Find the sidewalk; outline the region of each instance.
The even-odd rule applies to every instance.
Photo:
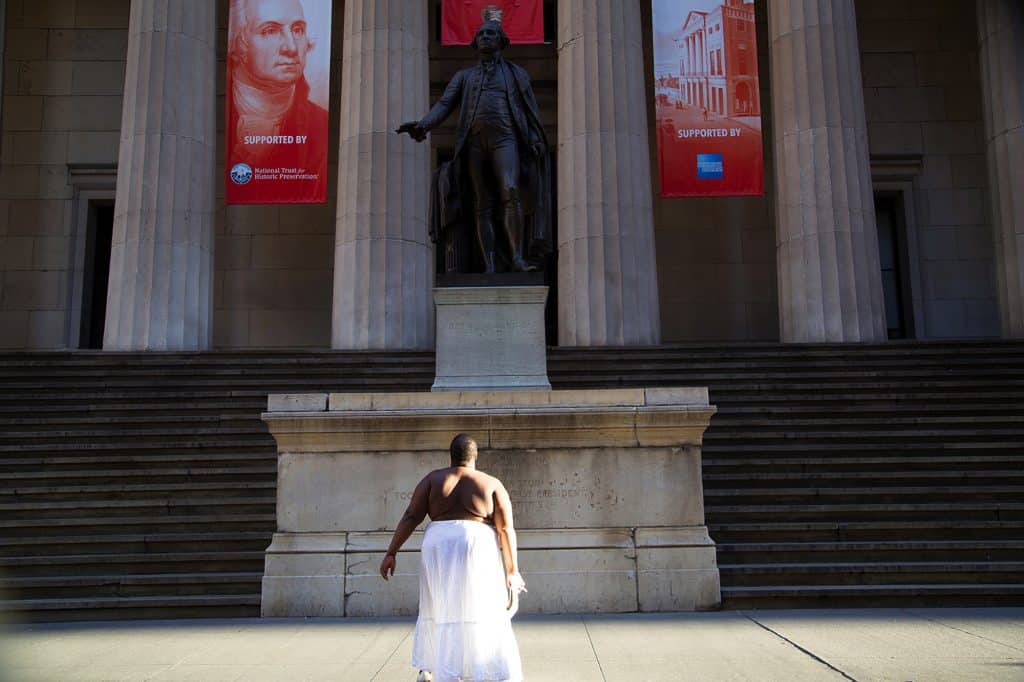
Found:
[[[1024,608],[999,609],[893,609],[725,612],[694,614],[636,614],[608,616],[522,617],[514,621],[528,682],[556,682],[667,680],[885,680],[922,682],[936,680],[1024,680]],[[136,680],[218,681],[223,680],[323,680],[413,682],[416,673],[410,666],[412,623],[409,619],[341,620],[248,620],[129,622],[15,626],[0,633],[0,679],[7,681]]]

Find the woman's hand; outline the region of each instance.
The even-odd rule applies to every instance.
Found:
[[[514,572],[507,575],[506,583],[507,582],[508,589],[514,593],[523,593],[527,592],[525,581],[518,572]]]
[[[389,580],[389,576],[393,576],[396,566],[396,557],[391,554],[387,554],[380,565],[380,574],[385,581]]]

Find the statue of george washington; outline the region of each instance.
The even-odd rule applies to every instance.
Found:
[[[422,120],[403,123],[396,132],[406,133],[420,143],[458,107],[460,111],[453,158],[435,171],[431,196],[430,232],[433,240],[443,242],[447,272],[469,271],[460,258],[450,256],[473,232],[483,271],[490,274],[501,270],[528,271],[537,269],[536,260],[551,252],[551,215],[550,172],[546,139],[527,71],[503,59],[502,52],[510,43],[499,22],[488,20],[481,25],[471,46],[479,53],[479,64],[459,71],[448,85],[441,99]],[[501,226],[500,238],[495,223]]]

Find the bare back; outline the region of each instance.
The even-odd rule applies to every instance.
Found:
[[[477,470],[465,467],[452,467],[433,471],[425,478],[429,485],[427,512],[433,521],[456,520],[474,520],[494,525],[495,496],[499,489],[503,489],[498,479]]]

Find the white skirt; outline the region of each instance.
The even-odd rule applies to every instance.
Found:
[[[413,667],[433,673],[436,682],[519,682],[522,678],[519,650],[512,631],[504,569],[496,530],[486,524],[474,521],[438,521],[429,524],[422,543],[419,608],[413,647]]]

